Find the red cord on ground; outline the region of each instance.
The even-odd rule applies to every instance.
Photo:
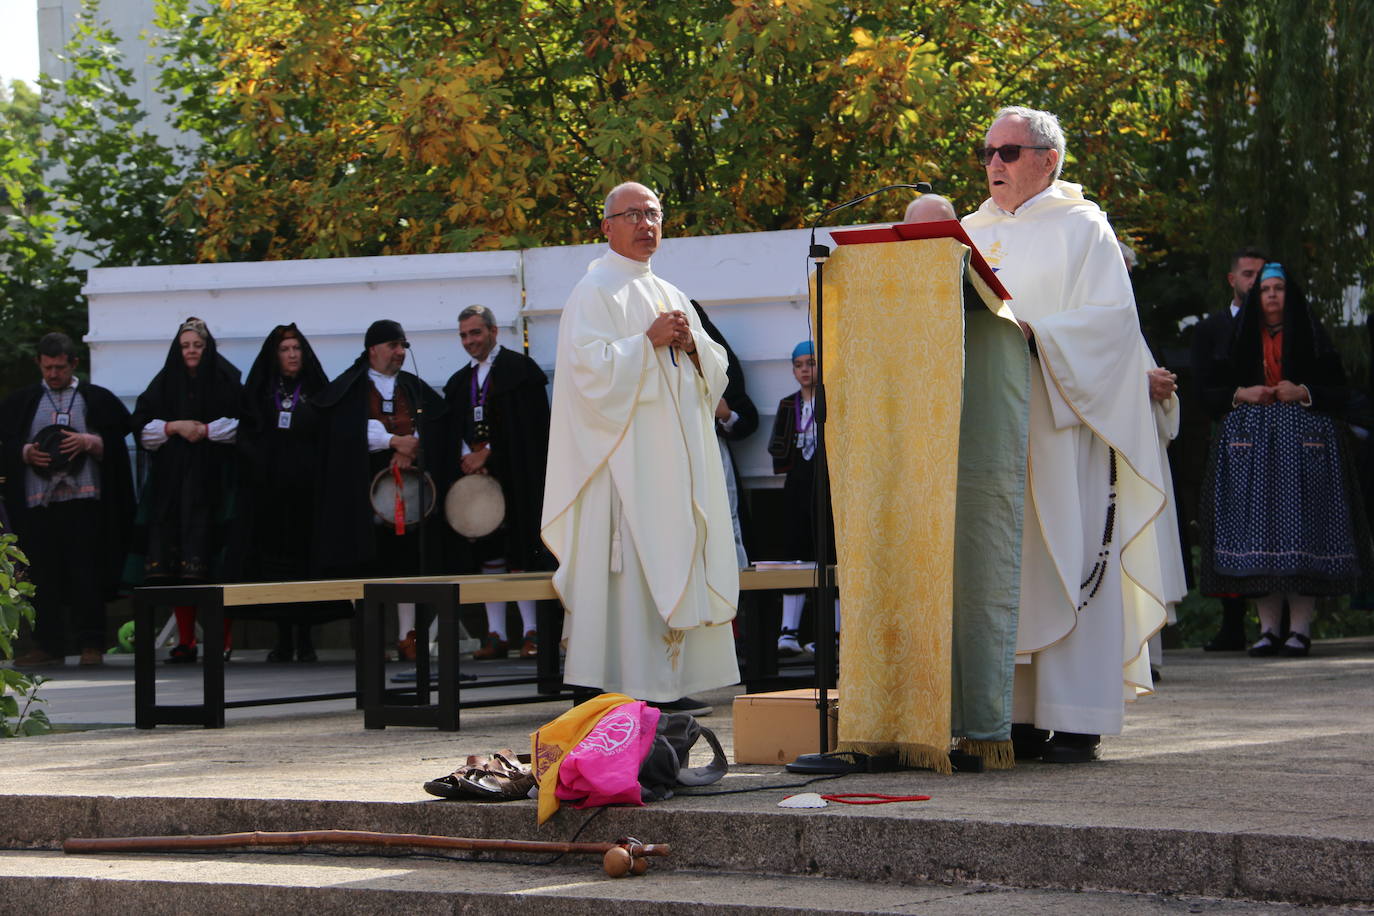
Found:
[[[827,794],[819,796],[826,801],[850,804],[882,804],[894,802],[926,801],[932,798],[928,795],[892,795],[877,793],[847,793],[843,794]]]

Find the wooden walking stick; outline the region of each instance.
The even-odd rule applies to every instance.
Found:
[[[648,857],[670,855],[669,844],[646,844],[632,837],[623,837],[614,843],[533,841],[529,840],[471,838],[414,834],[399,834],[349,830],[311,830],[290,832],[257,831],[216,835],[68,838],[63,845],[64,853],[75,853],[184,851],[249,847],[269,847],[325,845],[345,845],[488,851],[602,855],[604,871],[613,878],[628,874],[641,875],[648,869]]]

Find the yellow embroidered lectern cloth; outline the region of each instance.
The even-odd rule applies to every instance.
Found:
[[[962,284],[966,247],[951,238],[838,246],[825,268],[823,367],[828,407],[825,434],[834,513],[842,620],[838,748],[871,753],[896,753],[904,764],[949,772],[952,619],[955,521],[964,351]]]

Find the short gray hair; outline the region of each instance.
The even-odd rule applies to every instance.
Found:
[[[1059,178],[1063,168],[1066,152],[1065,138],[1057,116],[1050,112],[1019,106],[1007,106],[998,110],[991,123],[995,124],[1005,117],[1015,116],[1025,120],[1032,140],[1037,145],[1049,146],[1058,152],[1053,180]]]
[[[494,314],[488,307],[478,304],[467,306],[459,315],[458,320],[459,326],[466,320],[472,317],[480,317],[486,327],[495,329],[497,325]]]
[[[607,195],[603,204],[603,218],[610,217],[613,211],[613,200],[620,192],[631,187],[642,187],[657,198],[659,197],[656,191],[639,182],[631,181],[623,182],[613,187]]]

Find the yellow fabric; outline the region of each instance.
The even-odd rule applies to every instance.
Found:
[[[635,701],[626,695],[615,693],[604,693],[572,708],[532,733],[532,767],[539,789],[537,823],[542,824],[558,810],[560,803],[555,794],[559,769],[563,759],[595,726],[604,714],[619,706]]]
[[[897,754],[904,764],[949,772],[953,566],[963,364],[963,245],[951,238],[839,246],[826,266],[823,367],[828,407],[826,433],[842,607],[839,749]]]

